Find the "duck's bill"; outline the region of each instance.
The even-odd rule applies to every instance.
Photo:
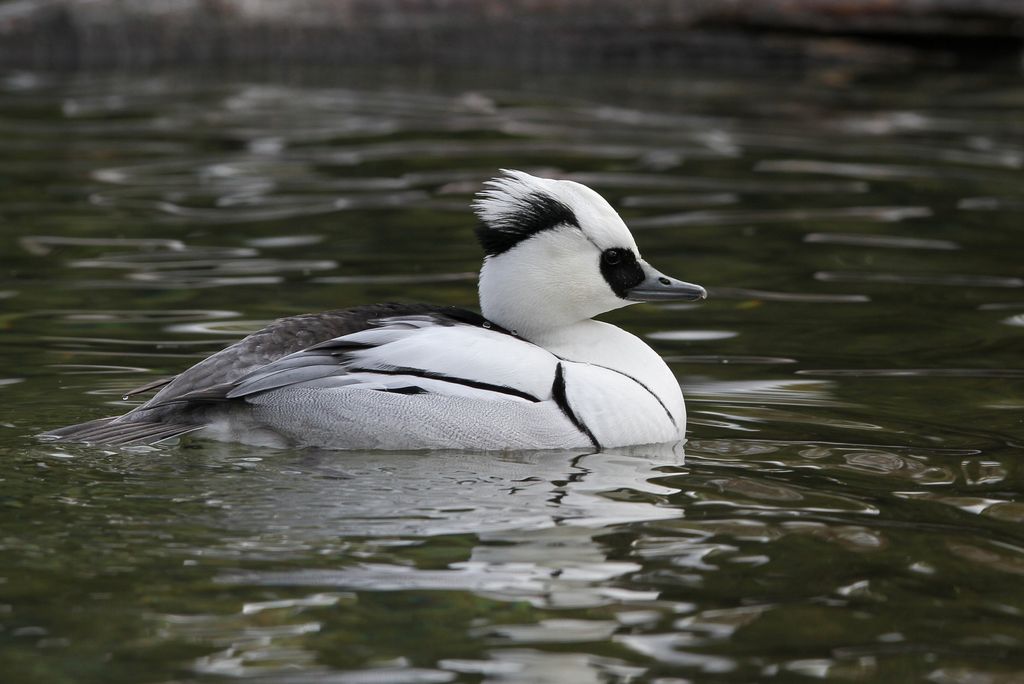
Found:
[[[699,301],[707,298],[707,292],[702,286],[678,280],[665,275],[644,264],[645,279],[634,287],[626,291],[625,299],[638,302],[667,301]]]

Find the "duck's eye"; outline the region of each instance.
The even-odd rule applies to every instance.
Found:
[[[616,295],[622,298],[626,297],[630,288],[634,287],[645,279],[645,274],[634,252],[628,248],[609,248],[601,253],[600,269],[604,278]]]

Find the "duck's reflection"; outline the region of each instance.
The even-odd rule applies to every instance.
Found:
[[[274,595],[275,601],[242,605],[235,615],[163,616],[163,631],[169,636],[224,644],[227,648],[194,661],[199,672],[280,677],[287,673],[321,671],[317,647],[293,630],[300,628],[322,640],[332,627],[317,620],[326,605],[371,601],[382,592],[464,591],[484,599],[527,603],[547,610],[651,602],[658,594],[615,587],[613,580],[640,567],[633,562],[609,560],[609,549],[598,538],[621,524],[680,517],[682,511],[663,500],[678,490],[657,483],[656,478],[678,471],[684,457],[681,443],[604,452],[432,453],[367,453],[303,452],[254,455],[236,446],[211,444],[203,447],[204,460],[246,466],[219,469],[226,479],[210,481],[229,531],[221,548],[203,550],[205,555],[235,558],[237,570],[220,572],[215,581],[243,594]],[[521,625],[531,637],[517,640],[514,626],[492,635],[487,624],[473,622],[462,630],[495,646],[482,661],[439,660],[437,673],[502,668],[502,681],[517,681],[520,675],[537,682],[537,668],[547,671],[551,655],[521,647],[538,644],[537,625]],[[623,662],[566,653],[555,670],[572,677],[560,681],[602,681],[604,668],[625,666]],[[415,549],[470,535],[464,551],[443,564],[418,562]],[[561,643],[593,640],[591,620],[559,620],[551,635]],[[272,631],[286,641],[268,637],[267,611],[250,609],[255,605],[282,608],[281,622]],[[260,639],[251,639],[254,615],[260,618]]]
[[[678,491],[653,481],[669,467],[683,464],[682,444],[669,444],[594,453],[546,451],[497,453],[435,452],[415,453],[351,452],[308,452],[272,455],[250,465],[245,477],[233,474],[231,491],[222,492],[226,525],[250,533],[236,538],[248,549],[309,549],[313,545],[347,539],[363,543],[416,542],[443,535],[474,534],[482,542],[469,559],[517,561],[534,557],[533,545],[562,536],[582,542],[616,524],[679,517],[679,509],[665,504],[661,497]],[[596,560],[604,555],[587,545],[557,543],[559,553],[549,548],[537,557],[546,561],[567,554]],[[239,463],[238,450],[223,446],[232,462]],[[205,449],[218,450],[222,445],[211,445]]]

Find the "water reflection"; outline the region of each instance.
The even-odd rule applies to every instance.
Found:
[[[307,639],[323,629],[321,614],[351,606],[360,592],[470,592],[490,601],[525,602],[543,609],[591,609],[651,603],[659,593],[611,586],[612,582],[640,569],[639,563],[609,559],[609,548],[598,538],[625,524],[678,517],[682,511],[665,504],[665,497],[679,491],[651,480],[683,465],[683,454],[679,446],[609,453],[513,453],[496,456],[463,453],[391,454],[352,453],[340,460],[335,453],[307,453],[287,458],[238,457],[239,448],[207,445],[203,457],[228,461],[246,469],[244,489],[214,480],[194,498],[216,506],[219,526],[231,531],[226,546],[186,550],[184,556],[204,565],[224,558],[243,565],[312,554],[344,561],[322,569],[222,571],[213,580],[223,587],[287,589],[293,597],[245,603],[232,615],[153,615],[167,639],[183,639],[222,647],[192,664],[196,673],[272,677],[283,682],[300,665],[306,678],[322,671]],[[532,674],[531,661],[548,662],[548,656],[498,648],[502,644],[584,643],[605,640],[619,629],[615,620],[550,619],[535,623],[491,625],[477,628],[473,633],[493,645],[492,659],[470,664],[452,659],[433,672],[507,669],[514,681],[559,681],[554,677],[595,675],[618,661],[576,656],[543,676]],[[431,538],[470,534],[476,541],[442,567],[418,567],[403,560],[407,553]],[[421,669],[395,666],[355,672],[351,677],[386,677],[386,681],[420,681]],[[644,669],[618,664],[636,675]]]
[[[257,487],[247,490],[243,515],[236,519],[228,512],[228,519],[241,529],[262,530],[268,517],[286,530],[290,541],[320,534],[371,537],[424,537],[472,532],[489,540],[530,530],[567,527],[585,530],[629,522],[679,516],[679,510],[659,505],[660,498],[677,490],[650,481],[662,467],[682,464],[681,445],[594,454],[551,452],[514,452],[484,456],[467,452],[393,455],[353,452],[340,459],[336,452],[307,453],[291,462],[297,477],[280,480],[274,459],[253,468],[272,485],[265,492]],[[630,498],[608,498],[604,493],[620,490],[632,492]],[[500,546],[490,552],[500,555]]]

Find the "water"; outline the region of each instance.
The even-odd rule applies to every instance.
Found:
[[[209,682],[230,679],[286,683],[894,681],[1019,683],[1024,666],[1024,384],[1023,87],[1017,75],[950,73],[880,78],[836,69],[786,77],[622,73],[535,77],[391,73],[373,79],[308,73],[289,80],[244,76],[215,80],[179,75],[64,78],[13,72],[0,78],[0,401],[0,666],[10,682]],[[520,168],[587,181],[622,210],[646,256],[663,271],[709,287],[705,305],[640,305],[606,317],[647,337],[668,360],[687,393],[691,435],[685,451],[526,454],[280,452],[195,442],[149,451],[122,452],[38,443],[40,430],[125,410],[124,391],[183,368],[275,316],[385,300],[421,300],[473,307],[479,252],[472,239],[471,194],[499,167]]]

